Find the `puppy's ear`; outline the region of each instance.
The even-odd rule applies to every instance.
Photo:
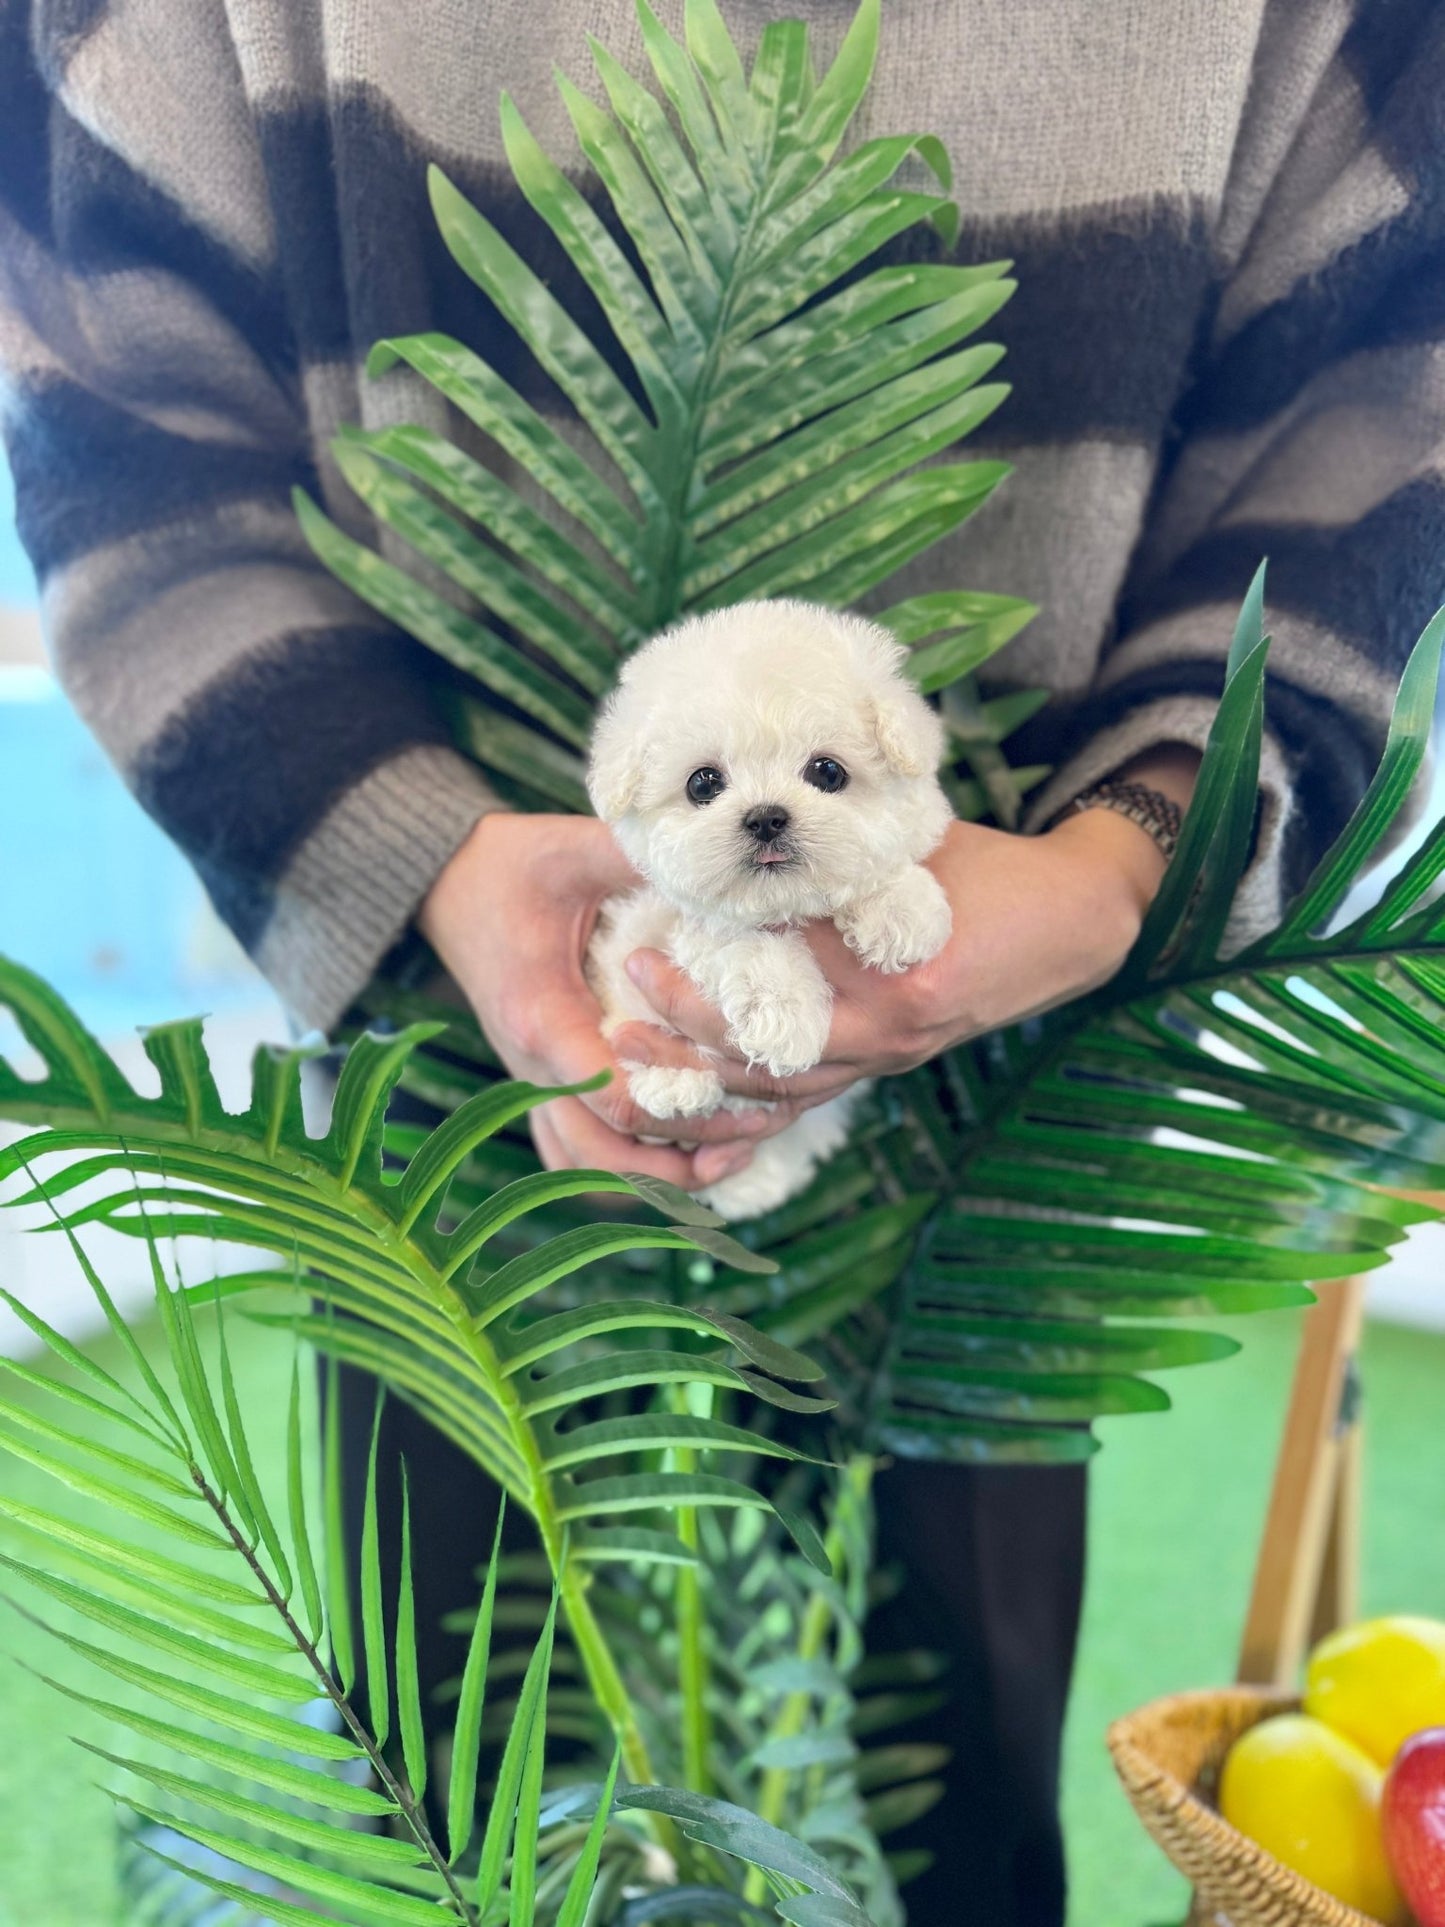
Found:
[[[622,720],[614,703],[607,706],[600,715],[594,732],[587,781],[589,797],[598,816],[605,822],[613,823],[627,813],[639,792],[645,772],[645,762],[641,746]]]
[[[941,718],[918,692],[900,681],[876,695],[872,704],[872,726],[877,746],[888,767],[898,775],[915,778],[935,772],[943,757],[945,738]]]

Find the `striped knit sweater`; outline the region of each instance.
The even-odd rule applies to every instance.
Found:
[[[496,98],[505,83],[553,152],[575,152],[550,73],[557,60],[585,80],[587,30],[642,69],[631,0],[0,0],[0,352],[8,443],[52,656],[71,698],[148,809],[190,856],[224,915],[304,1023],[332,1023],[406,928],[429,884],[490,800],[478,773],[448,747],[429,656],[350,598],[308,555],[287,504],[293,482],[322,487],[334,514],[355,521],[324,451],[340,423],[424,417],[431,404],[403,377],[368,383],[359,364],[377,336],[436,326],[476,343],[530,395],[548,401],[505,330],[442,252],[425,205],[424,163],[436,158],[564,292],[572,284],[511,185],[501,154]],[[996,684],[1045,684],[1056,694],[1019,756],[1058,764],[1035,816],[1150,745],[1203,739],[1238,599],[1260,554],[1270,554],[1274,642],[1260,834],[1240,913],[1256,920],[1339,825],[1380,745],[1399,667],[1444,586],[1445,307],[1445,10],[1427,0],[886,0],[880,70],[860,132],[936,130],[954,155],[965,258],[1014,257],[1021,290],[996,323],[1016,390],[974,446],[1016,462],[1017,475],[975,521],[889,594],[958,583],[1031,597],[1044,612],[990,670]],[[795,0],[829,53],[852,9],[842,0]],[[745,54],[779,0],[724,0]]]

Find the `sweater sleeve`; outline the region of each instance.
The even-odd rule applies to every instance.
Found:
[[[1219,231],[1226,269],[1120,608],[1119,624],[1074,741],[1081,745],[1035,799],[1029,818],[1037,826],[1086,786],[1143,752],[1169,740],[1202,747],[1217,698],[1237,607],[1259,560],[1266,558],[1270,653],[1260,818],[1254,859],[1235,909],[1237,938],[1265,929],[1343,824],[1378,760],[1400,674],[1412,644],[1445,594],[1445,152],[1438,133],[1438,103],[1445,84],[1445,22],[1437,7],[1365,3],[1318,72],[1293,126],[1282,129],[1278,98],[1250,103]]]
[[[479,773],[451,748],[421,647],[370,614],[313,560],[289,508],[292,485],[318,486],[302,382],[287,315],[258,140],[218,0],[191,0],[157,33],[142,9],[87,7],[81,31],[60,32],[75,10],[0,0],[0,385],[22,537],[38,575],[46,642],[66,692],[145,807],[191,859],[223,916],[304,1026],[332,1025],[405,929],[431,882],[493,799]]]

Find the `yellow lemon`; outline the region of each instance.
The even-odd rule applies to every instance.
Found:
[[[1327,1637],[1311,1653],[1306,1673],[1303,1709],[1364,1749],[1379,1766],[1388,1767],[1405,1739],[1421,1729],[1445,1725],[1445,1624],[1428,1618],[1399,1615],[1362,1622]]]
[[[1385,1857],[1378,1814],[1384,1775],[1363,1751],[1319,1721],[1304,1715],[1283,1713],[1246,1730],[1227,1755],[1218,1792],[1222,1816],[1272,1856],[1348,1906],[1392,1927],[1408,1918]]]

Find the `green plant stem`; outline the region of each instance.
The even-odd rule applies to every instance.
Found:
[[[533,1517],[556,1582],[573,1639],[598,1704],[619,1738],[626,1775],[636,1784],[655,1784],[658,1780],[618,1665],[587,1598],[586,1572],[567,1562],[565,1523],[560,1519],[542,1451],[515,1384],[457,1286],[441,1272],[396,1218],[334,1173],[323,1174],[279,1140],[271,1146],[270,1179],[278,1189],[292,1189],[299,1207],[313,1207],[319,1197],[369,1231],[390,1264],[412,1278],[454,1330],[458,1346],[498,1411],[508,1441],[524,1470],[525,1484],[515,1493]],[[655,1840],[676,1858],[682,1858],[682,1839],[669,1816],[649,1814],[646,1820]],[[146,1120],[149,1136],[172,1139],[181,1150],[193,1143],[184,1124]],[[39,1121],[63,1131],[71,1119],[53,1110]],[[238,1194],[244,1197],[249,1172],[243,1165],[236,1173]],[[218,1164],[226,1159],[226,1150],[218,1146],[212,1156]],[[82,1114],[74,1120],[79,1129],[89,1122]],[[116,1130],[121,1120],[107,1116],[107,1123]],[[117,1148],[124,1149],[124,1137],[117,1135]]]
[[[705,1621],[698,1568],[690,1566],[679,1568],[677,1591],[677,1621],[680,1646],[679,1677],[683,1716],[682,1740],[684,1785],[695,1791],[706,1794],[712,1791],[709,1764],[710,1734],[706,1700],[709,1667],[703,1641]],[[700,1552],[696,1510],[688,1508],[678,1514],[678,1534],[691,1552]],[[678,1471],[696,1470],[696,1453],[686,1452],[678,1454]]]
[[[493,1349],[460,1304],[458,1324],[509,1425],[512,1440],[528,1471],[528,1490],[524,1498],[541,1536],[575,1646],[597,1703],[619,1738],[625,1769],[634,1783],[653,1784],[657,1778],[616,1660],[587,1598],[587,1580],[580,1568],[567,1560],[565,1527],[558,1517],[540,1448],[511,1378],[504,1373]],[[676,1858],[681,1842],[672,1821],[663,1815],[651,1816],[656,1837]],[[439,1290],[454,1298],[454,1289],[438,1279]]]
[[[315,1646],[298,1622],[250,1543],[236,1525],[224,1500],[215,1492],[201,1468],[193,1462],[188,1466],[191,1478],[264,1593],[311,1670],[321,1690],[365,1754],[377,1780],[392,1801],[444,1887],[455,1917],[470,1927],[476,1927],[478,1913],[466,1897],[430,1829],[421,1805],[391,1770],[373,1736],[356,1715],[349,1700]]]
[[[529,1472],[525,1499],[538,1530],[553,1573],[572,1638],[597,1704],[618,1737],[628,1778],[639,1784],[654,1784],[657,1778],[617,1662],[587,1598],[588,1582],[583,1570],[567,1559],[565,1526],[559,1519],[539,1445],[511,1378],[501,1370],[495,1351],[459,1301],[454,1318],[509,1425],[511,1437]],[[656,1813],[648,1817],[655,1839],[677,1859],[682,1858],[682,1841],[672,1820]],[[438,1277],[438,1291],[455,1299],[454,1288]]]
[[[513,1379],[504,1371],[494,1347],[478,1327],[457,1287],[429,1264],[422,1279],[437,1306],[450,1321],[505,1421],[512,1445],[526,1470],[527,1488],[522,1497],[535,1522],[555,1578],[572,1637],[598,1705],[618,1735],[626,1771],[633,1781],[649,1785],[657,1779],[617,1663],[586,1597],[587,1581],[582,1571],[567,1560],[565,1526],[559,1518],[540,1446]],[[378,1227],[396,1262],[416,1277],[420,1274],[419,1255],[400,1226],[378,1213],[383,1222]],[[655,1837],[674,1854],[679,1843],[671,1820],[656,1815]]]
[[[796,1652],[799,1659],[810,1660],[820,1657],[834,1616],[834,1606],[820,1586],[811,1591],[800,1629]],[[794,1770],[786,1767],[768,1767],[763,1773],[756,1810],[759,1818],[775,1826],[782,1824]],[[785,1698],[767,1735],[769,1741],[793,1737],[803,1731],[814,1696],[807,1692],[794,1692]],[[845,1466],[842,1483],[847,1489],[850,1504],[867,1500],[877,1462],[868,1454],[853,1454]],[[824,1542],[830,1565],[836,1573],[845,1554],[844,1534],[839,1519],[841,1503],[836,1508]],[[755,1868],[748,1873],[744,1897],[760,1905],[768,1896],[764,1878]]]
[[[666,550],[655,558],[653,607],[650,626],[655,629],[673,621],[683,613],[680,591],[689,522],[688,505],[698,482],[697,463],[699,443],[727,339],[728,325],[758,227],[768,211],[764,197],[755,194],[723,285],[713,326],[690,393],[684,444],[671,471],[673,479],[669,511],[663,522]],[[761,169],[754,173],[754,184],[766,180],[772,145]]]
[[[710,1763],[712,1736],[709,1710],[710,1668],[706,1639],[706,1616],[699,1565],[678,1567],[675,1594],[676,1622],[679,1647],[679,1682],[682,1717],[683,1783],[694,1792],[709,1794],[713,1791]],[[673,1400],[681,1412],[702,1408],[698,1415],[707,1415],[711,1408],[711,1387],[678,1387]],[[697,1508],[684,1506],[676,1513],[679,1536],[690,1551],[701,1557]],[[671,1460],[680,1473],[696,1472],[699,1455],[692,1448],[676,1447]],[[695,1390],[701,1395],[695,1402],[689,1395]]]

